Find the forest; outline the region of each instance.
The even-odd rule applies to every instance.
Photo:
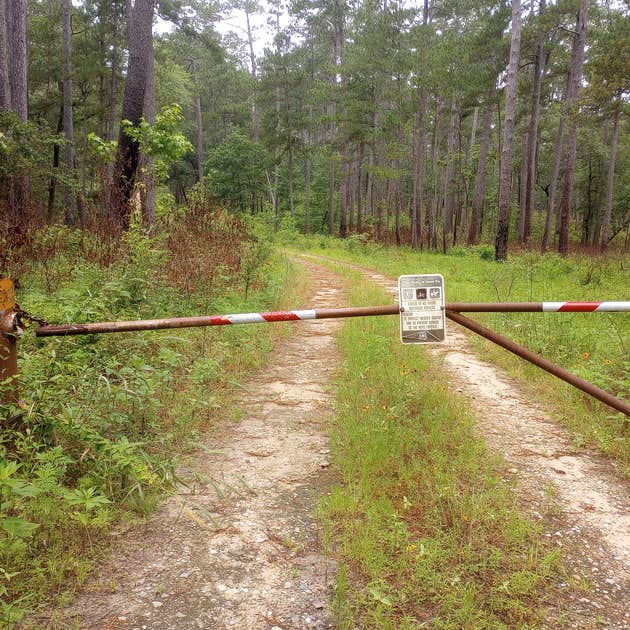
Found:
[[[628,540],[630,434],[624,409],[630,388],[630,319],[622,313],[479,313],[479,321],[623,401],[616,411],[450,324],[444,350],[400,344],[396,321],[373,317],[353,320],[49,337],[34,335],[40,326],[247,313],[261,323],[268,311],[391,304],[396,276],[440,272],[449,301],[607,300],[628,305],[630,226],[630,5],[627,0],[425,0],[419,3],[378,0],[0,0],[0,628],[234,628],[626,628]],[[15,302],[6,302],[6,286],[15,287]],[[18,367],[9,369],[8,347]]]
[[[165,212],[198,190],[235,213],[270,213],[276,230],[284,220],[306,233],[366,234],[375,240],[445,251],[455,246],[494,243],[496,260],[505,260],[508,245],[566,253],[577,244],[595,250],[628,247],[630,182],[626,99],[630,88],[630,19],[627,6],[585,2],[529,3],[429,2],[414,7],[395,2],[298,1],[286,3],[137,2],[32,2],[4,0],[0,14],[2,199],[9,224],[32,220],[83,226],[106,219],[125,229],[134,189],[148,224],[162,203]]]

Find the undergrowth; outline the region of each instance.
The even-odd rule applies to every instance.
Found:
[[[507,263],[494,263],[491,247],[453,248],[448,255],[415,251],[406,247],[394,248],[371,243],[361,236],[354,236],[344,240],[302,236],[288,233],[283,235],[286,245],[317,254],[347,261],[373,269],[393,278],[405,274],[438,272],[445,276],[446,302],[513,301],[576,301],[629,300],[630,264],[625,257],[597,257],[577,256],[563,258],[555,254],[542,255],[532,252],[513,255]],[[470,316],[626,401],[630,398],[630,313],[540,313],[476,314]],[[507,352],[472,335],[479,352],[515,374],[534,397],[544,402],[555,417],[569,428],[575,447],[592,446],[612,457],[623,474],[630,476],[630,423],[628,418]]]
[[[212,427],[244,373],[260,365],[272,344],[272,328],[250,326],[36,339],[30,330],[19,341],[20,403],[1,407],[3,421],[0,444],[0,627],[12,627],[29,613],[64,604],[86,576],[94,560],[105,550],[111,527],[122,518],[138,518],[149,514],[175,481],[178,454],[192,450],[201,433]],[[288,270],[282,261],[272,255],[269,244],[228,214],[209,209],[200,202],[173,218],[164,219],[150,236],[137,224],[118,239],[117,249],[99,258],[100,245],[110,247],[100,234],[54,226],[44,227],[30,237],[42,255],[34,260],[22,260],[18,300],[22,308],[53,323],[119,320],[194,315],[264,309],[278,305]]]
[[[341,561],[336,584],[335,610],[340,628],[517,628],[533,627],[541,621],[557,566],[557,553],[541,542],[540,527],[520,515],[512,489],[496,473],[499,464],[473,432],[474,421],[461,403],[447,392],[445,375],[432,365],[420,349],[399,344],[396,321],[389,318],[368,318],[346,322],[339,340],[343,360],[338,379],[337,416],[333,423],[331,440],[334,466],[342,481],[322,504],[329,541]],[[354,277],[351,299],[352,305],[387,303],[383,292]]]

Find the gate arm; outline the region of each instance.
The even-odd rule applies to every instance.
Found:
[[[552,374],[615,409],[630,417],[630,404],[616,397],[593,384],[571,373],[565,369],[530,350],[469,318],[449,309],[449,304],[445,312],[446,317],[537,366]]]

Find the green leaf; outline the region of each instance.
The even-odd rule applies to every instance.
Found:
[[[39,527],[39,524],[29,522],[21,518],[15,517],[7,517],[0,522],[0,526],[11,536],[21,538],[27,538],[33,535],[34,531]]]

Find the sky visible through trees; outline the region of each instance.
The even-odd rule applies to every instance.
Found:
[[[2,155],[0,200],[12,221],[24,221],[26,216],[83,226],[96,216],[125,230],[138,195],[146,222],[153,220],[156,203],[181,203],[195,187],[235,213],[268,213],[276,228],[288,223],[303,231],[351,235],[445,251],[457,246],[494,245],[494,257],[504,259],[513,245],[565,253],[579,245],[595,250],[628,247],[630,219],[630,131],[628,127],[630,84],[630,8],[627,3],[580,1],[429,0],[415,4],[391,1],[301,0],[232,0],[226,3],[195,0],[0,1],[0,148]]]

